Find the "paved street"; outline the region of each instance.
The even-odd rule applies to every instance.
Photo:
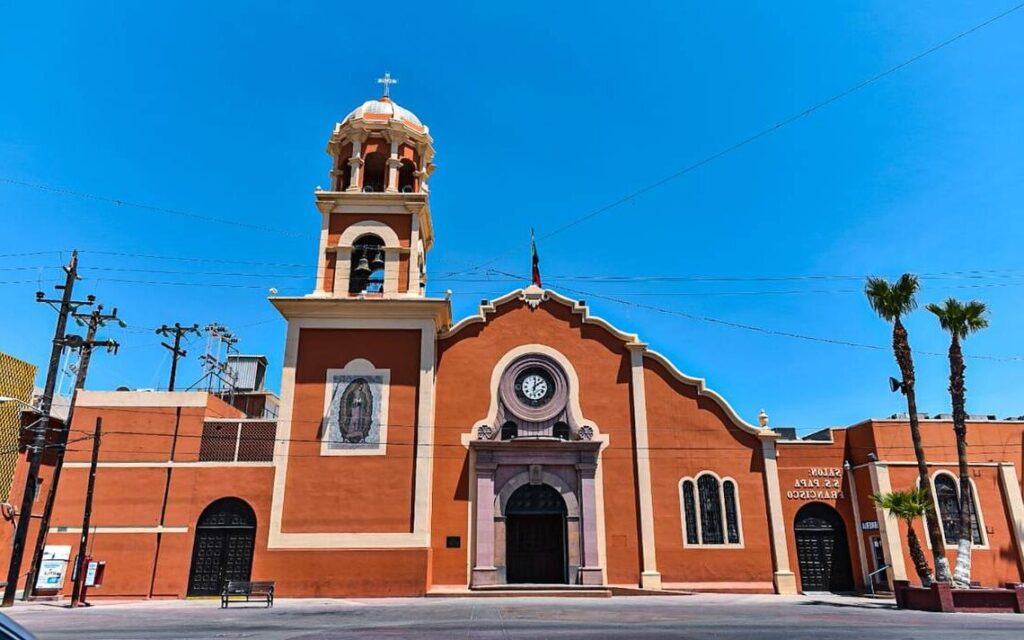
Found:
[[[609,599],[523,598],[459,599],[282,600],[272,609],[239,606],[223,612],[216,601],[166,601],[106,604],[76,611],[40,604],[18,606],[10,614],[42,639],[104,639],[217,638],[332,640],[358,638],[391,639],[401,638],[458,640],[463,639],[622,638],[749,639],[918,639],[1016,639],[1024,637],[1024,614],[936,614],[893,610],[888,602],[861,598],[830,596],[747,596],[707,594],[681,597],[620,597]]]

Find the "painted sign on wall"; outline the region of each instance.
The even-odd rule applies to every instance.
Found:
[[[786,494],[787,499],[794,500],[835,500],[844,498],[844,493],[840,488],[842,484],[843,469],[839,467],[815,467],[807,470],[807,476],[795,480],[793,486]]]

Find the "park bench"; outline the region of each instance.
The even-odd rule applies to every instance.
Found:
[[[243,596],[248,603],[254,598],[265,601],[267,607],[273,607],[275,582],[271,581],[227,581],[222,591],[221,598],[221,608],[227,608],[230,601],[240,602]]]

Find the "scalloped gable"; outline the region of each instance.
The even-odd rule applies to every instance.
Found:
[[[480,303],[477,314],[465,317],[446,331],[438,335],[439,339],[447,339],[453,337],[465,328],[474,324],[488,322],[488,317],[494,315],[501,306],[512,302],[521,301],[535,309],[542,303],[550,300],[570,308],[571,312],[580,316],[583,324],[593,324],[601,327],[623,342],[625,347],[640,350],[644,356],[658,362],[678,381],[695,387],[698,395],[709,398],[721,407],[728,417],[741,429],[761,437],[778,437],[775,432],[767,428],[761,428],[745,421],[721,395],[706,386],[704,379],[687,375],[676,367],[666,356],[648,349],[647,344],[641,341],[637,334],[624,332],[602,318],[591,314],[590,309],[584,302],[562,295],[555,291],[531,285],[525,288],[516,289],[493,300],[486,300]]]

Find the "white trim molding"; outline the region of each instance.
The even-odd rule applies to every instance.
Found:
[[[389,411],[390,369],[378,369],[368,360],[356,358],[340,369],[328,369],[326,375],[321,445],[321,456],[353,456],[386,455]],[[332,448],[331,415],[332,404],[338,400],[337,395],[345,390],[335,386],[336,378],[343,376],[366,377],[373,393],[373,379],[379,380],[379,397],[373,399],[379,403],[376,415],[378,434],[377,442],[372,446],[353,445],[349,448]],[[341,418],[339,415],[339,428]]]
[[[138,534],[161,533],[187,533],[190,527],[184,526],[96,526],[89,529],[90,534]],[[72,526],[68,527],[60,526],[53,526],[49,528],[49,534],[82,533],[82,527],[78,526]]]

